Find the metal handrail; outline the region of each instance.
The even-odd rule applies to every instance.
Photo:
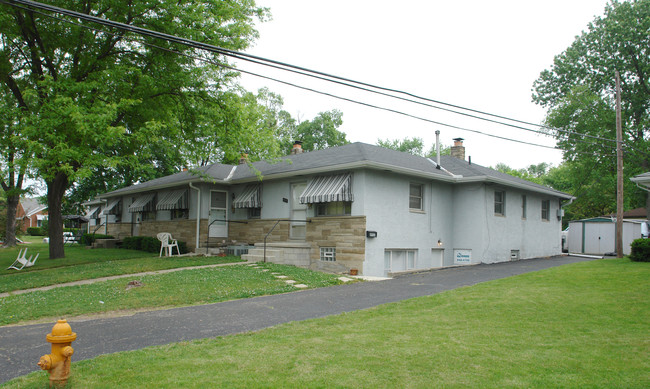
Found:
[[[107,222],[104,222],[98,226],[93,230],[92,235],[92,243],[96,242],[95,241],[95,237],[96,231],[102,227],[103,226],[107,224]]]
[[[217,221],[229,223],[237,223],[248,224],[248,222],[247,221],[233,220],[226,219],[222,220],[218,219],[216,219],[211,222],[208,225],[206,233],[206,249],[209,248],[209,237],[210,239],[209,232],[210,226]]]
[[[300,222],[311,223],[312,221],[311,219],[307,220],[284,219],[277,219],[276,222],[269,232],[265,235],[264,241],[263,252],[263,263],[266,263],[266,255],[267,239],[268,237],[279,223],[283,221],[292,222]]]

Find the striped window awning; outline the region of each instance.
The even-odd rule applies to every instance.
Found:
[[[138,212],[149,211],[154,210],[152,203],[156,193],[148,193],[150,194],[145,194],[138,197],[129,207],[128,211],[132,213]]]
[[[180,189],[176,190],[162,194],[156,206],[156,210],[167,210],[184,209],[188,209],[188,202],[187,189]]]
[[[94,219],[98,217],[98,211],[100,210],[100,206],[94,206],[96,207],[91,207],[85,217],[89,219]]]
[[[119,198],[115,199],[114,199],[109,202],[108,203],[106,208],[102,211],[102,215],[111,215],[109,214],[116,215],[118,210],[117,204],[122,200]]]
[[[233,203],[235,208],[262,208],[261,197],[261,188],[259,184],[254,184],[252,185],[248,185],[239,196],[236,197]]]
[[[300,203],[305,204],[314,203],[337,202],[341,201],[345,202],[349,202],[353,201],[353,196],[351,188],[351,173],[327,176],[318,176],[313,178],[309,183],[304,191],[299,198]]]

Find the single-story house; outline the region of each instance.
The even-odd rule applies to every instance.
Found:
[[[560,254],[562,206],[572,199],[571,195],[481,166],[465,160],[465,149],[460,138],[452,149],[452,156],[442,156],[438,161],[363,143],[355,143],[313,152],[303,152],[298,141],[288,156],[277,161],[248,162],[243,158],[239,165],[214,164],[141,183],[100,195],[89,207],[90,228],[121,238],[128,236],[155,236],[160,232],[170,232],[173,237],[186,242],[191,251],[202,252],[215,245],[236,247],[255,244],[246,257],[251,260],[266,260],[337,272],[356,270],[359,274],[379,276],[406,271],[461,265],[498,262]]]
[[[48,219],[47,205],[40,203],[38,198],[20,198],[16,216],[17,221],[19,222],[21,231],[26,232],[29,227],[40,227],[43,225],[43,221]]]

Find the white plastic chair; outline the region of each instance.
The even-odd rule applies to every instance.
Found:
[[[32,259],[33,256],[30,256],[29,259],[26,258],[27,248],[25,248],[23,253],[22,249],[20,250],[17,258],[12,265],[7,268],[6,270],[12,269],[21,270],[25,267],[30,267],[34,265],[40,254],[41,253],[37,253],[36,257]]]
[[[166,252],[166,256],[173,256],[173,247],[176,247],[178,255],[180,255],[180,253],[178,245],[177,240],[172,238],[171,234],[166,232],[162,232],[157,234],[157,238],[161,243],[161,248],[159,257],[161,257],[164,249]]]

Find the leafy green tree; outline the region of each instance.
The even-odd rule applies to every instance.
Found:
[[[50,223],[50,259],[64,257],[61,209],[64,193],[76,182],[91,175],[97,168],[116,169],[121,172],[140,168],[146,160],[155,169],[166,171],[176,169],[183,160],[183,148],[218,125],[206,120],[218,116],[223,91],[227,90],[236,74],[216,65],[227,61],[219,55],[152,38],[137,36],[119,29],[84,27],[3,3],[0,17],[0,74],[2,92],[11,98],[1,100],[1,108],[20,112],[19,120],[9,123],[11,136],[26,140],[26,145],[16,147],[17,153],[31,156],[29,164],[46,183]],[[127,2],[112,0],[82,1],[60,0],[56,6],[131,25],[139,26],[235,50],[245,49],[257,36],[253,22],[268,15],[251,0],[181,2],[166,0]],[[224,153],[231,152],[232,143],[222,143]],[[207,58],[210,62],[198,61],[196,57]]]
[[[286,139],[290,133],[284,135],[286,140],[302,140],[302,146],[305,151],[321,150],[326,148],[344,145],[349,143],[345,134],[337,129],[343,124],[342,117],[343,113],[335,109],[330,111],[320,112],[314,119],[304,121],[296,126],[294,139]],[[287,144],[284,145],[287,151],[291,143]]]
[[[424,152],[424,142],[422,138],[416,137],[410,138],[406,136],[403,140],[396,139],[392,140],[388,139],[384,140],[380,139],[376,142],[378,146],[398,151],[409,153],[413,155],[421,156],[429,158],[437,158],[437,153],[436,146],[434,143],[428,151]],[[440,146],[440,155],[451,155],[451,148],[442,144]]]
[[[615,140],[615,70],[621,74],[623,135],[625,148],[624,160],[625,168],[625,208],[633,208],[643,205],[646,195],[629,181],[629,177],[650,170],[650,155],[648,151],[650,136],[650,58],[648,51],[650,44],[650,0],[631,1],[613,1],[606,6],[604,16],[595,19],[567,50],[555,57],[553,66],[543,72],[534,84],[533,101],[549,109],[546,120],[550,132],[564,151],[565,168],[571,170],[573,187],[567,192],[577,195],[589,197],[589,200],[576,200],[572,207],[576,208],[575,215],[596,216],[615,210],[616,172],[615,143],[604,139]]]
[[[17,225],[16,214],[21,195],[27,191],[22,188],[28,175],[29,162],[31,158],[30,152],[26,150],[26,140],[20,136],[20,128],[22,124],[20,117],[20,109],[9,104],[10,98],[9,94],[1,93],[0,98],[0,187],[4,196],[4,217],[1,224],[4,230],[3,247],[11,247],[16,245],[16,235]]]
[[[402,152],[404,152],[419,156],[424,156],[424,144],[423,139],[418,137],[408,138],[410,137],[406,137],[402,140],[396,139],[392,140],[388,139],[384,140],[380,138],[377,142],[378,146]]]

